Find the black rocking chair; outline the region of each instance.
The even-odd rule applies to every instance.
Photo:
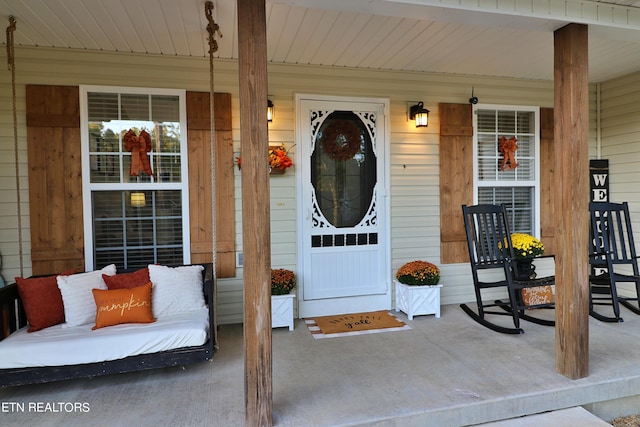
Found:
[[[551,285],[555,283],[554,276],[521,280],[515,279],[515,272],[514,255],[505,206],[484,204],[473,206],[462,206],[471,267],[477,303],[477,312],[464,303],[460,305],[463,310],[476,321],[482,325],[498,332],[512,334],[521,334],[525,332],[520,326],[520,319],[543,325],[554,326],[554,321],[533,317],[525,313],[525,310],[535,308],[554,308],[553,303],[549,303],[534,305],[524,305],[521,293],[522,289]],[[483,301],[483,290],[502,288],[506,288],[509,297],[508,301],[496,300],[489,303]],[[514,327],[505,327],[492,322],[485,317],[490,314],[512,316]],[[480,280],[487,274],[498,279]]]
[[[607,322],[622,322],[619,305],[621,304],[636,314],[640,315],[640,272],[635,247],[628,206],[627,202],[621,203],[591,202],[589,206],[590,212],[590,290],[590,315],[599,320]],[[618,283],[632,283],[635,287],[635,297],[619,296]],[[594,305],[608,305],[612,306],[614,316],[610,317],[599,313],[594,310]]]

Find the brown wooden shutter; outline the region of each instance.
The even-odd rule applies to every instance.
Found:
[[[555,207],[553,186],[554,180],[554,148],[553,144],[554,140],[554,112],[553,108],[540,108],[540,187],[541,205],[540,209],[541,235],[541,239],[545,246],[545,255],[555,254]]]
[[[191,254],[193,263],[212,262],[212,215],[210,129],[209,92],[187,92],[187,132],[189,155],[189,171]],[[214,98],[215,136],[215,149],[216,217],[217,277],[235,277],[235,212],[233,147],[231,113],[231,94],[216,93]]]
[[[79,94],[79,87],[26,85],[27,144],[29,177],[29,194],[32,271],[34,275],[53,274],[71,269],[84,270],[84,247],[82,210],[81,153]]]
[[[448,104],[440,103],[439,107],[440,129],[439,154],[440,168],[439,172],[440,184],[440,210],[441,264],[469,262],[461,205],[473,203],[473,134],[472,109],[470,104]]]
[[[469,204],[473,202],[472,114],[471,106],[466,104],[440,104],[440,199],[441,241],[441,263],[468,262],[468,256],[460,205]],[[553,184],[554,180],[554,155],[553,150],[554,128],[554,114],[552,108],[540,108],[540,148],[541,238],[545,246],[545,254],[555,254],[555,232]]]

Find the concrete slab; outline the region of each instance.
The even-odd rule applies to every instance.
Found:
[[[525,335],[501,335],[477,324],[456,305],[442,306],[441,319],[432,315],[416,316],[411,322],[401,314],[400,318],[411,326],[411,330],[317,340],[313,338],[302,320],[297,320],[294,332],[285,328],[273,329],[273,419],[275,427],[373,426],[378,427],[461,427],[501,421],[522,422],[531,418],[516,418],[553,411],[585,406],[596,415],[608,420],[619,414],[607,410],[607,418],[598,412],[599,402],[621,401],[640,402],[640,318],[624,309],[625,322],[618,324],[606,324],[593,319],[589,320],[590,372],[587,378],[571,380],[555,371],[555,328],[524,322]],[[245,425],[243,325],[221,325],[220,330],[220,350],[212,361],[188,366],[22,387],[0,389],[0,404],[10,409],[0,415],[0,426],[66,427],[111,426],[159,427],[172,425],[241,427]],[[90,410],[82,412],[29,412],[28,402],[40,404],[61,402],[86,403]],[[581,421],[564,424],[570,427],[595,425]],[[556,420],[546,425],[534,418],[536,427],[548,425],[563,426]]]
[[[592,414],[582,407],[575,407],[566,409],[512,419],[478,425],[477,427],[611,427],[611,424],[608,423]]]

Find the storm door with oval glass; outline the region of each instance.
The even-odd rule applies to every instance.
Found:
[[[299,195],[299,264],[298,273],[299,311],[300,317],[350,313],[391,308],[390,283],[390,257],[389,253],[387,179],[388,173],[386,147],[387,120],[385,113],[388,100],[309,98],[300,95],[297,100],[299,119],[297,148],[299,159],[297,167]]]

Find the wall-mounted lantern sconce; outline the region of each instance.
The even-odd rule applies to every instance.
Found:
[[[272,101],[270,100],[268,100],[267,111],[267,118],[268,122],[272,122],[273,121],[274,109],[274,105]]]
[[[416,105],[410,106],[409,113],[409,120],[415,120],[416,127],[428,127],[428,118],[429,110],[424,108],[423,102],[418,102]]]
[[[130,198],[131,202],[131,206],[136,207],[143,207],[146,205],[145,194],[144,192],[132,192]]]

